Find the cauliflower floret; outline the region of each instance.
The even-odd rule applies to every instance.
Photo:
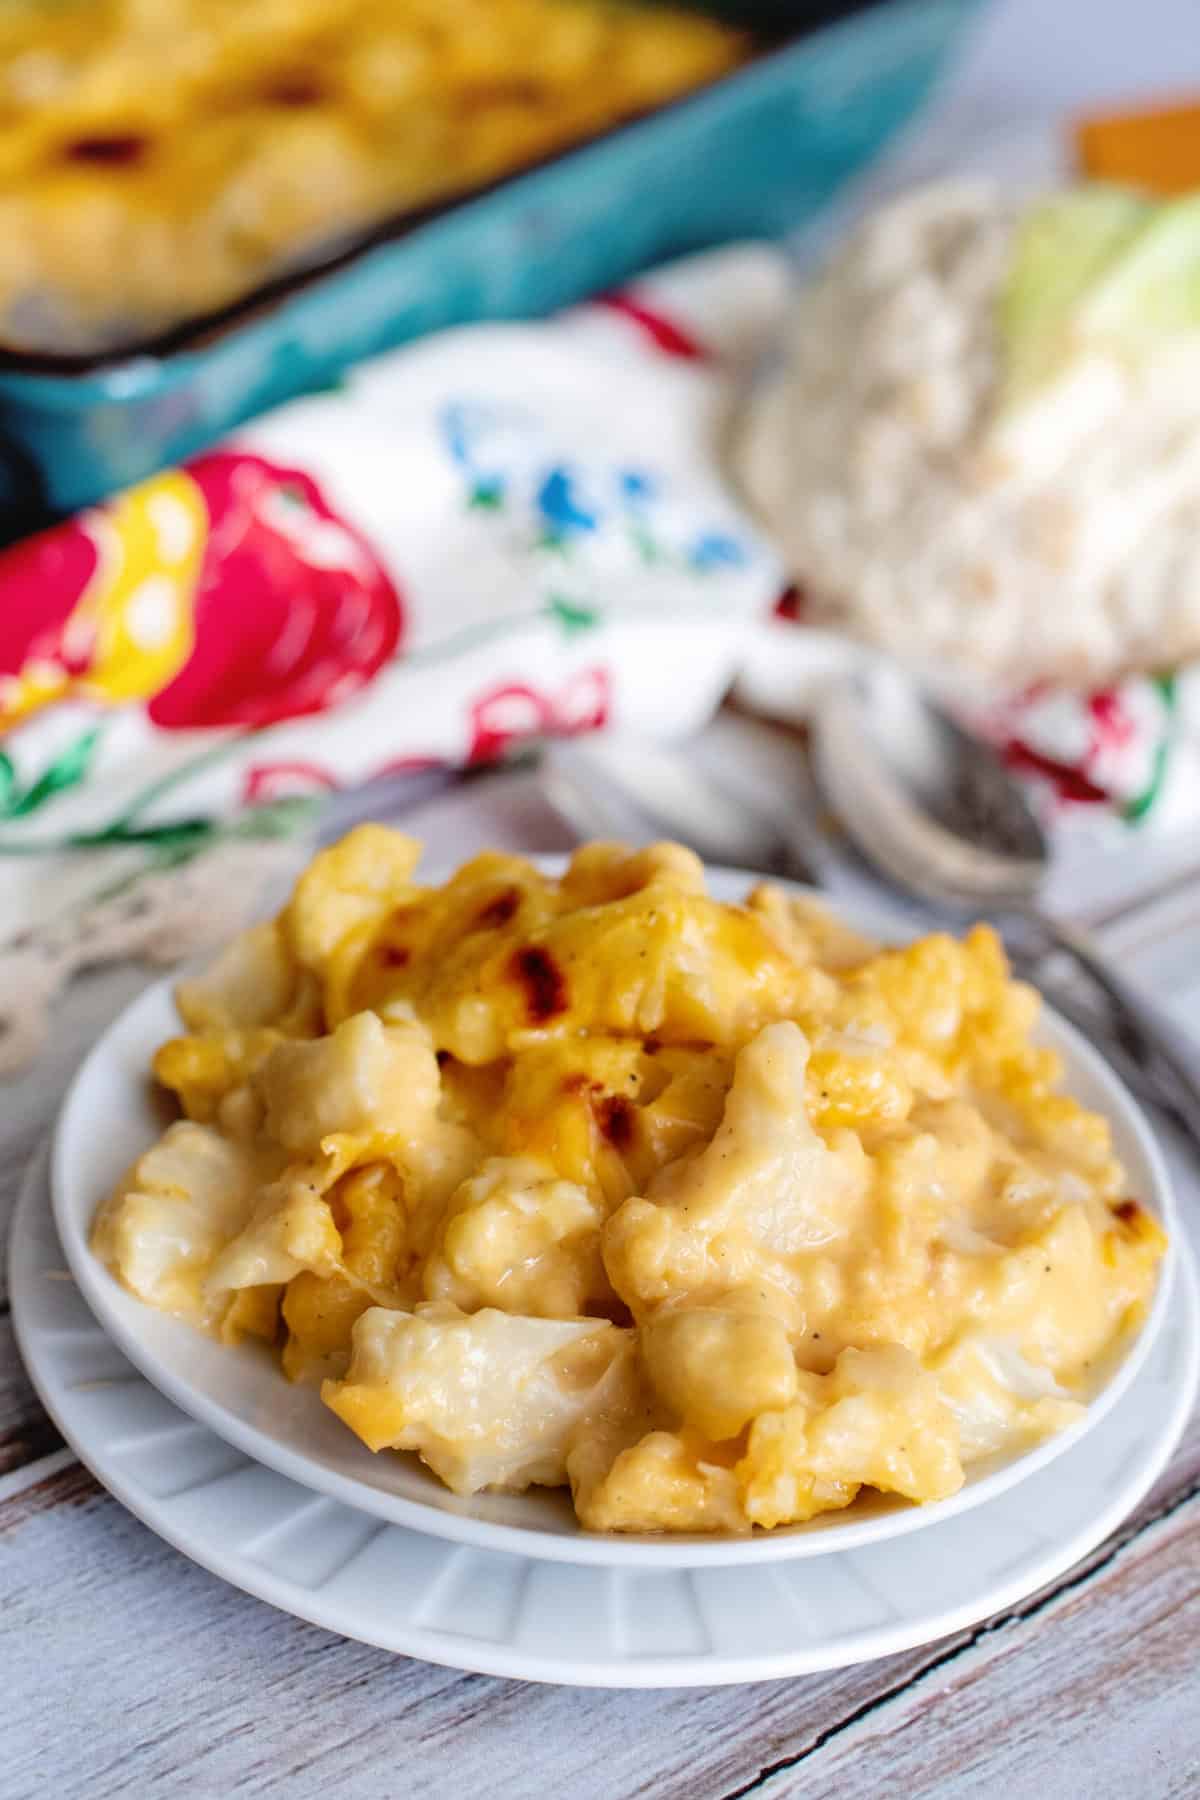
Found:
[[[242,1088],[279,1043],[286,1041],[278,1030],[268,1027],[234,1028],[221,1031],[176,1037],[160,1046],[153,1059],[153,1073],[160,1083],[176,1094],[187,1117],[206,1123],[218,1117],[227,1095]]]
[[[402,1179],[393,1166],[379,1161],[351,1169],[328,1193],[330,1212],[341,1238],[341,1272],[327,1277],[305,1270],[291,1279],[281,1309],[288,1333],[282,1365],[291,1380],[344,1373],[349,1357],[353,1323],[371,1305],[405,1307],[420,1295],[412,1291],[409,1233]]]
[[[784,1020],[764,1028],[738,1055],[722,1121],[709,1145],[699,1155],[670,1164],[650,1187],[649,1197],[628,1199],[610,1219],[604,1233],[604,1260],[615,1289],[639,1316],[649,1306],[690,1294],[721,1293],[743,1285],[789,1295],[797,1284],[797,1260],[852,1230],[862,1197],[861,1150],[855,1139],[843,1152],[831,1150],[814,1131],[804,1104],[808,1043],[797,1024]]]
[[[1026,1358],[1012,1339],[984,1332],[966,1331],[933,1360],[932,1369],[942,1398],[958,1423],[961,1459],[966,1463],[999,1451],[1010,1453],[1020,1445],[1031,1445],[1079,1420],[1085,1410],[1047,1370]]]
[[[1165,1241],[1160,1230],[1143,1212],[1151,1231],[1147,1237],[1123,1229],[1116,1213],[1092,1196],[1063,1204],[1053,1197],[1045,1218],[1016,1231],[999,1253],[975,1259],[968,1292],[971,1311],[992,1333],[1009,1338],[1032,1363],[1053,1370],[1064,1384],[1087,1383],[1088,1369],[1142,1317],[1151,1291],[1149,1279]]]
[[[941,1500],[957,1491],[963,1479],[956,1419],[939,1395],[937,1384],[910,1353],[895,1346],[872,1350],[845,1349],[830,1375],[801,1374],[799,1398],[785,1410],[763,1413],[751,1426],[746,1453],[735,1469],[745,1515],[752,1523],[768,1527],[809,1519],[821,1512],[849,1506],[863,1484],[917,1501]]]
[[[322,976],[339,946],[352,934],[377,923],[412,893],[412,877],[421,853],[417,841],[376,823],[360,825],[335,844],[319,853],[301,876],[279,923],[283,940],[300,965]]]
[[[251,1216],[215,1258],[205,1280],[206,1291],[213,1297],[235,1290],[266,1284],[285,1284],[305,1269],[329,1278],[340,1271],[342,1244],[326,1195],[345,1168],[332,1158],[323,1162],[293,1165],[261,1190]]]
[[[878,952],[878,944],[852,929],[824,904],[807,895],[793,895],[770,882],[755,885],[747,896],[746,906],[767,924],[773,936],[796,962],[832,972],[843,972],[858,966]]]
[[[664,1310],[644,1323],[640,1341],[647,1375],[662,1402],[686,1423],[714,1441],[734,1438],[758,1413],[787,1406],[798,1392],[797,1365],[784,1322],[747,1304],[738,1310],[735,1301],[720,1308],[703,1306]]]
[[[438,1243],[425,1267],[424,1288],[427,1299],[450,1301],[468,1311],[491,1305],[520,1314],[550,1318],[577,1318],[589,1301],[609,1294],[600,1256],[600,1229],[604,1215],[600,1197],[582,1186],[556,1177],[550,1167],[532,1158],[491,1158],[452,1195]]]
[[[314,1040],[279,1043],[257,1072],[257,1085],[266,1107],[266,1131],[287,1149],[298,1154],[310,1154],[328,1135],[339,1134],[367,1137],[377,1133],[411,1139],[433,1120],[439,1097],[439,1073],[429,1036],[416,1025],[385,1027],[374,1012],[351,1015],[330,1036]]]
[[[559,1485],[566,1481],[566,1457],[573,1437],[592,1417],[624,1402],[632,1380],[632,1334],[602,1320],[555,1321],[512,1316],[489,1308],[468,1316],[452,1304],[422,1304],[412,1314],[372,1307],[355,1324],[352,1361],[345,1381],[325,1381],[322,1399],[372,1449],[414,1449],[453,1491],[466,1495],[487,1487],[520,1490],[532,1484]]]
[[[663,1043],[737,1045],[766,1023],[787,1016],[808,989],[807,977],[777,946],[756,916],[659,878],[621,898],[563,913],[542,935],[536,949],[562,977],[562,1010],[552,1017],[590,1031],[651,1035]],[[505,972],[519,1003],[512,1025],[538,1024],[538,991],[517,973]]]
[[[207,1123],[215,1117],[227,1095],[245,1083],[278,1042],[313,1034],[321,1025],[316,979],[299,968],[289,953],[276,921],[258,924],[239,934],[204,975],[177,985],[175,1000],[188,1032],[161,1045],[152,1063],[157,1080],[177,1094],[187,1116]]]
[[[210,1330],[220,1322],[226,1298],[208,1291],[204,1282],[212,1263],[225,1244],[240,1231],[250,1213],[263,1180],[276,1171],[270,1158],[206,1126],[182,1121],[174,1125],[135,1164],[99,1213],[93,1232],[93,1249],[142,1301]]]
[[[521,858],[487,851],[466,863],[440,888],[413,887],[403,903],[384,914],[366,930],[352,933],[329,964],[325,993],[331,1021],[367,1006],[389,1019],[404,1009],[432,1024],[439,1048],[456,1048],[442,1033],[429,995],[434,991],[456,995],[458,1028],[470,1039],[478,1027],[489,1033],[491,1009],[480,992],[480,969],[506,958],[529,934],[538,932],[556,913],[556,885]],[[487,1056],[470,1056],[471,1063],[487,1062]]]
[[[567,1457],[575,1506],[580,1521],[587,1529],[632,1531],[747,1532],[751,1526],[740,1506],[735,1472],[712,1446],[690,1436],[654,1429],[612,1456],[603,1456],[603,1440],[582,1439]]]
[[[665,841],[634,849],[617,842],[593,841],[576,850],[562,879],[562,891],[571,906],[591,906],[623,898],[657,883],[677,892],[706,894],[706,882],[703,864],[695,852],[678,843]]]
[[[495,1109],[494,1129],[498,1149],[507,1155],[539,1158],[568,1180],[601,1188],[609,1199],[623,1199],[635,1189],[626,1164],[636,1163],[642,1151],[639,1100],[651,1063],[639,1041],[596,1034],[534,1043],[506,1065],[504,1087]]]
[[[936,932],[901,947],[885,950],[849,974],[846,983],[846,1001],[882,1007],[913,1083],[936,1094],[938,1079],[960,1075],[968,1062],[976,1076],[987,1076],[991,1063],[1005,1064],[1012,1053],[1021,1051],[1039,1007],[1035,991],[1009,978],[1004,949],[992,927],[977,925],[961,940]]]
[[[273,1024],[284,1012],[293,996],[297,971],[275,921],[255,924],[235,936],[204,975],[178,983],[175,994],[176,1004],[186,1025],[193,1033],[218,1032],[236,1027],[249,1028]]]

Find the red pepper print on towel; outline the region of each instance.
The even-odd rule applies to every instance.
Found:
[[[108,707],[139,701],[160,730],[262,726],[334,707],[372,679],[400,646],[404,615],[397,590],[364,537],[335,516],[310,476],[237,451],[221,451],[166,472],[0,555],[0,729],[12,726],[49,703],[74,698]]]

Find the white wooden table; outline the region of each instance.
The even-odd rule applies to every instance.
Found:
[[[471,1794],[573,1800],[734,1800],[734,1796],[970,1796],[1078,1800],[1135,1793],[1144,1800],[1200,1795],[1200,1421],[1194,1420],[1171,1466],[1133,1518],[1071,1574],[1009,1612],[926,1648],[835,1674],[739,1689],[623,1693],[526,1686],[397,1659],[281,1615],[188,1563],[110,1500],[62,1446],[25,1380],[12,1341],[6,1294],[0,1293],[0,1796],[338,1795],[340,1800]],[[1092,100],[1200,87],[1200,25],[1194,0],[999,0],[941,107],[942,117],[984,123]],[[0,1092],[0,1228],[81,1053],[146,979],[144,970],[124,968],[83,980],[63,1007],[52,1048],[32,1075]],[[1128,967],[1200,1018],[1200,892],[1182,894],[1122,928]],[[555,824],[519,788],[443,808],[427,822],[434,855],[461,856],[488,840],[534,850],[563,846]],[[1099,864],[1078,887],[1100,911],[1125,877]]]

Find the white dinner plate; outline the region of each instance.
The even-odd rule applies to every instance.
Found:
[[[41,1162],[31,1172],[15,1215],[10,1251],[10,1289],[18,1343],[41,1400],[81,1459],[128,1509],[194,1561],[242,1590],[321,1627],[401,1654],[498,1676],[590,1686],[633,1687],[706,1686],[801,1675],[892,1654],[969,1627],[1057,1578],[1109,1535],[1159,1478],[1190,1415],[1200,1376],[1200,1330],[1194,1269],[1183,1252],[1164,1328],[1131,1385],[1084,1440],[1014,1489],[910,1539],[875,1543],[814,1561],[742,1568],[630,1570],[582,1566],[438,1542],[316,1494],[247,1458],[172,1405],[134,1370],[102,1332],[63,1266]]]
[[[102,1037],[84,1063],[65,1101],[54,1139],[51,1180],[56,1221],[69,1267],[93,1313],[125,1355],[163,1395],[256,1461],[348,1505],[434,1536],[550,1560],[657,1568],[759,1563],[822,1555],[926,1529],[989,1500],[1066,1452],[1097,1424],[1128,1386],[1149,1352],[1166,1312],[1175,1267],[1177,1228],[1169,1176],[1144,1115],[1106,1063],[1064,1022],[1048,1012],[1039,1033],[1064,1056],[1069,1089],[1112,1122],[1115,1147],[1131,1177],[1131,1192],[1166,1225],[1171,1242],[1145,1323],[1108,1366],[1097,1366],[1092,1401],[1078,1423],[1024,1453],[973,1465],[960,1492],[948,1500],[922,1507],[871,1492],[844,1513],[827,1513],[807,1524],[744,1537],[590,1534],[577,1525],[566,1492],[534,1488],[523,1494],[454,1495],[412,1454],[371,1453],[322,1402],[314,1387],[288,1384],[270,1348],[252,1341],[231,1349],[135,1299],[90,1251],[88,1237],[96,1209],[134,1159],[159,1135],[167,1120],[148,1073],[153,1052],[180,1029],[168,980],[141,995]],[[709,870],[710,889],[720,897],[739,898],[756,877],[741,871]],[[841,909],[850,922],[882,938],[895,935],[894,927],[857,908]]]

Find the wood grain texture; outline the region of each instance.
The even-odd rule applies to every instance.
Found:
[[[63,1094],[80,1061],[100,1035],[146,984],[150,974],[143,966],[123,965],[77,979],[59,1010],[51,1040],[36,1065],[19,1080],[0,1083],[0,1241],[7,1243],[8,1222],[30,1163],[48,1137]],[[0,1260],[0,1302],[7,1299],[7,1256]]]
[[[17,1351],[10,1318],[0,1316],[0,1476],[42,1457],[61,1443],[59,1434],[44,1413],[26,1376]]]
[[[819,1677],[741,1689],[622,1694],[537,1687],[446,1671],[343,1641],[255,1602],[184,1561],[71,1466],[0,1502],[0,1610],[23,1654],[6,1673],[7,1800],[46,1794],[315,1794],[331,1784],[343,1800],[485,1792],[505,1800],[531,1800],[531,1770],[553,1771],[553,1791],[572,1800],[611,1800],[612,1795],[697,1800],[761,1792],[765,1796],[1032,1794],[1064,1741],[1087,1775],[1065,1795],[1194,1793],[1196,1640],[1200,1619],[1200,1501],[1194,1497],[1090,1560],[1103,1577],[1083,1575],[973,1631],[878,1663]]]
[[[766,1800],[794,1794],[870,1800],[882,1793],[1005,1796],[1005,1800],[1044,1800],[1050,1749],[1072,1795],[1195,1796],[1200,1790],[1200,1754],[1195,1713],[1200,1701],[1200,1497],[1193,1496],[1106,1559],[1102,1588],[1081,1577],[978,1634],[969,1647],[942,1660],[898,1692],[755,1784],[753,1792]],[[998,1731],[997,1698],[1003,1695],[1003,1731]]]

